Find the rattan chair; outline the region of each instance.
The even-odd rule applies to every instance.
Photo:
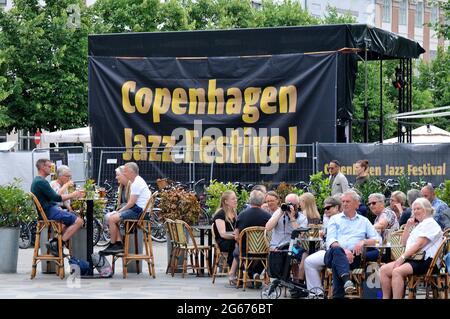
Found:
[[[148,265],[148,270],[151,277],[155,278],[154,258],[152,246],[151,227],[151,222],[145,219],[147,214],[152,212],[154,203],[158,192],[153,192],[138,220],[123,220],[125,233],[124,238],[124,252],[113,256],[112,268],[114,273],[115,267],[115,263],[118,258],[122,258],[123,270],[123,278],[127,278],[128,270],[128,264],[133,261],[136,261],[137,273],[140,274],[140,261],[146,261]],[[139,254],[138,249],[139,245],[138,238],[138,231],[142,231],[143,235],[143,252]],[[130,253],[130,237],[133,236],[134,240],[135,253]]]
[[[269,243],[267,239],[267,235],[264,227],[260,226],[251,226],[253,227],[248,227],[242,230],[239,235],[239,260],[240,264],[238,278],[237,287],[239,287],[242,280],[243,284],[243,289],[245,290],[248,281],[253,282],[254,286],[256,282],[265,283],[269,283],[268,271],[267,273],[268,263]],[[258,262],[261,262],[265,270],[264,274],[264,278],[260,279],[248,278],[248,272],[249,268]],[[242,238],[246,237],[246,243],[244,247]]]
[[[57,270],[56,271],[56,275],[63,279],[65,278],[64,265],[63,245],[62,236],[62,222],[48,219],[38,199],[34,194],[30,192],[30,195],[33,201],[36,210],[40,218],[37,222],[35,242],[32,263],[31,279],[35,278],[37,270],[37,264],[41,261],[47,261],[47,271],[49,271],[50,263],[48,262],[55,262]],[[52,232],[54,237],[57,238],[58,244],[58,256],[54,256],[47,251],[47,254],[41,254],[39,253],[41,237],[41,233],[47,227],[47,240],[49,240]],[[69,249],[70,251],[70,244]]]
[[[425,285],[426,293],[425,298],[430,299],[430,292],[432,292],[432,299],[448,299],[449,276],[443,258],[449,249],[450,239],[448,232],[446,235],[442,239],[438,249],[425,275],[410,275],[407,277],[408,299],[415,299],[416,295],[416,288],[421,281]]]
[[[170,256],[168,256],[168,263],[166,269],[166,274],[167,274],[172,272],[173,263],[177,261],[172,257],[176,255],[176,251],[178,247],[177,242],[178,244],[178,238],[175,221],[171,219],[166,218],[165,220],[165,224],[170,238],[170,243],[171,247],[170,252]],[[176,263],[175,266],[176,268]]]
[[[228,275],[230,268],[227,262],[228,256],[228,252],[225,252],[221,251],[219,245],[216,243],[215,238],[216,238],[214,230],[214,225],[211,225],[212,237],[213,237],[214,245],[214,258],[212,272],[212,282],[214,285],[216,276],[228,276]],[[219,273],[218,271],[219,268]]]
[[[183,279],[188,267],[191,268],[198,276],[201,275],[201,271],[208,270],[208,275],[212,274],[207,261],[205,266],[200,266],[199,262],[199,258],[203,258],[207,259],[210,249],[209,245],[198,245],[193,234],[192,228],[185,222],[181,220],[176,220],[175,223],[177,236],[176,237],[176,248],[172,256],[173,263],[172,264],[172,277],[174,276],[175,270],[179,268],[178,263],[178,259],[181,255],[183,257],[182,274]],[[188,256],[190,260],[190,264],[188,266],[187,262]]]

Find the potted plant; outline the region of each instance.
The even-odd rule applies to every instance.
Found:
[[[14,181],[5,185],[0,185],[0,250],[2,253],[2,258],[0,258],[0,273],[15,273],[17,270],[17,265],[19,246],[19,227],[21,223],[29,221],[33,214],[33,210],[29,196],[26,192],[21,189],[19,180],[14,179]]]

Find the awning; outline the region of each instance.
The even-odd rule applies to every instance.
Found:
[[[90,127],[82,127],[84,128],[79,128],[52,132],[42,133],[41,138],[41,142],[46,143],[91,143],[90,132]]]

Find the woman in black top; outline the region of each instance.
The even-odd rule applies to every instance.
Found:
[[[236,243],[233,232],[234,232],[237,214],[237,196],[233,191],[227,190],[222,194],[221,199],[220,206],[213,217],[213,223],[215,239],[219,247],[222,252],[227,252],[228,254],[227,262],[230,267],[229,278],[231,285],[236,283],[237,262],[233,258],[233,252]]]

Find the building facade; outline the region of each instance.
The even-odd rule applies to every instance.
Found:
[[[428,0],[324,0],[302,0],[302,5],[311,14],[317,17],[321,17],[325,16],[330,6],[336,8],[339,13],[347,13],[351,15],[356,19],[358,23],[373,25],[379,28],[396,33],[407,38],[416,40],[426,51],[422,58],[426,61],[433,59],[437,51],[437,47],[447,45],[442,38],[438,38],[433,29],[428,26],[428,23],[433,23],[443,19],[437,2],[442,2],[447,0],[432,1]]]

